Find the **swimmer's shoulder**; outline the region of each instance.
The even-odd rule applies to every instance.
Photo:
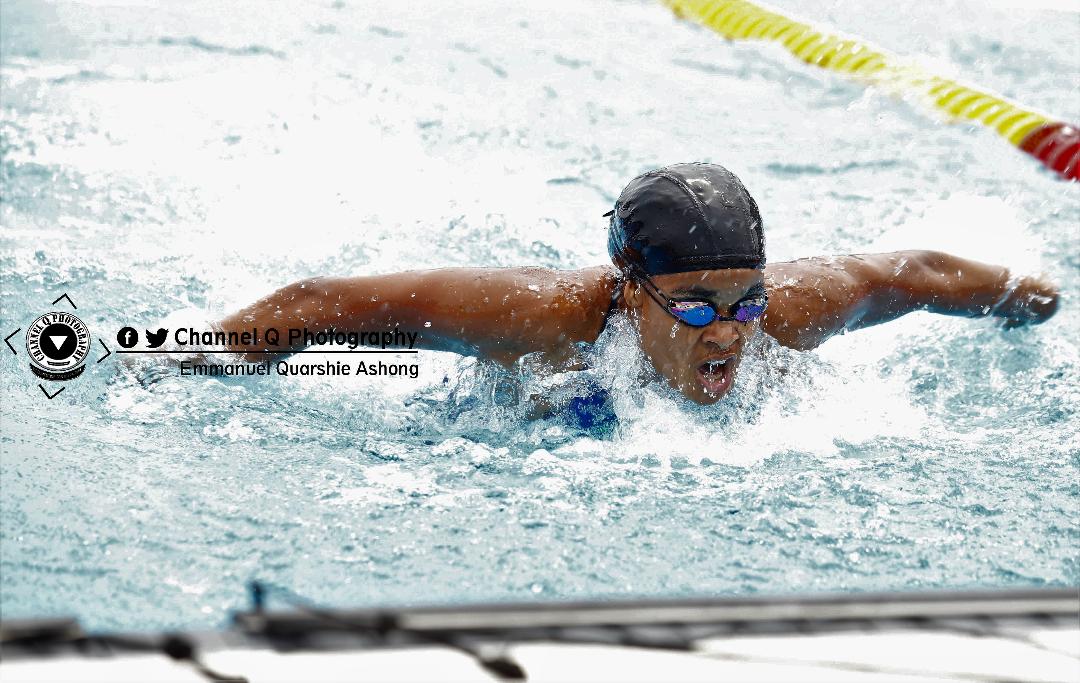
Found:
[[[578,343],[594,343],[604,328],[606,321],[614,309],[621,286],[616,269],[609,266],[597,266],[574,270],[533,270],[532,275],[539,280],[540,290],[544,293],[545,315],[559,330],[559,346],[572,347]]]
[[[598,339],[615,307],[615,294],[621,290],[617,271],[608,265],[572,270],[560,270],[530,267],[517,269],[518,276],[527,282],[526,289],[536,297],[532,304],[517,311],[517,317],[532,316],[533,323],[530,327],[528,343],[518,347],[538,354],[536,361],[557,373],[583,367],[581,354],[582,344],[591,345]]]
[[[610,316],[617,310],[623,283],[618,270],[611,266],[596,266],[579,270],[574,272],[579,284],[578,307],[576,314],[580,316],[581,324],[580,334],[575,341],[594,343],[604,328]]]
[[[561,365],[574,356],[580,343],[593,343],[599,337],[612,307],[612,295],[617,289],[617,272],[611,265],[567,270],[531,266],[508,268],[457,268],[415,272],[410,286],[419,295],[409,300],[424,308],[426,319],[432,321],[429,334],[461,339],[477,354],[508,366],[524,355],[538,352]]]
[[[762,323],[763,329],[783,345],[798,350],[811,350],[832,336],[846,329],[854,329],[876,303],[875,293],[891,294],[888,285],[898,263],[903,266],[903,253],[891,254],[859,254],[809,257],[786,262],[770,263],[765,268],[764,279],[769,298],[769,305]]]
[[[769,300],[769,305],[762,323],[763,330],[783,345],[798,350],[809,350],[815,348],[831,334],[836,320],[827,320],[834,306],[829,293],[833,288],[833,281],[837,276],[846,277],[846,273],[831,260],[821,257],[809,257],[785,262],[769,263],[765,269],[764,278]]]

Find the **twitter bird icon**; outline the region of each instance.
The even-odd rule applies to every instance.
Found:
[[[157,348],[164,344],[167,337],[168,330],[165,328],[161,328],[153,333],[146,329],[146,337],[148,348]]]

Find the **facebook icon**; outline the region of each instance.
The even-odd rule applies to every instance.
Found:
[[[117,343],[122,347],[126,349],[134,347],[139,342],[139,334],[133,327],[123,327],[117,334]]]

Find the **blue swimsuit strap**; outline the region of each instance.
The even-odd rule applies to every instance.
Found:
[[[608,433],[618,422],[611,404],[611,393],[595,379],[584,375],[586,386],[581,395],[573,397],[562,411],[565,417],[582,429],[599,434]],[[620,273],[617,279],[605,317],[601,333],[616,310],[623,290],[624,279]]]

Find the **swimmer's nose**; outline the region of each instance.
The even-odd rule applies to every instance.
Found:
[[[703,342],[712,344],[716,346],[721,350],[726,350],[737,345],[741,337],[737,324],[730,321],[721,321],[717,320],[705,327],[702,337]]]

